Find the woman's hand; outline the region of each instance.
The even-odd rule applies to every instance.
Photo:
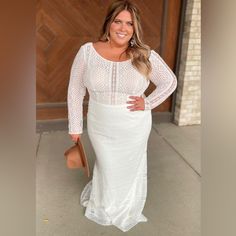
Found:
[[[134,100],[132,101],[127,101],[128,104],[134,104],[131,106],[126,107],[131,109],[129,110],[131,111],[143,110],[145,109],[145,105],[144,98],[137,96],[130,96],[128,97]]]
[[[70,136],[73,142],[77,142],[78,139],[80,139],[80,134],[70,134]]]

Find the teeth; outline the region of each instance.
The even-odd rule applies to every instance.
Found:
[[[123,38],[127,35],[125,34],[117,33],[117,35],[121,38]]]

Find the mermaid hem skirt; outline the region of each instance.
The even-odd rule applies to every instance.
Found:
[[[136,111],[132,112],[127,108],[127,104],[117,105],[106,105],[95,102],[90,97],[87,118],[87,129],[90,140],[96,155],[93,171],[93,177],[84,188],[80,197],[80,204],[86,208],[85,212],[85,216],[89,219],[101,225],[113,225],[125,232],[133,227],[140,222],[145,222],[148,220],[142,213],[146,201],[147,189],[147,143],[151,128],[152,119],[150,110],[142,111]]]

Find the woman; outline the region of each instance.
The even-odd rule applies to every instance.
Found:
[[[81,204],[86,207],[85,216],[101,225],[114,225],[123,231],[127,231],[140,222],[146,222],[147,218],[142,213],[146,199],[147,189],[147,142],[151,129],[152,121],[151,110],[159,105],[171,95],[177,86],[177,81],[174,74],[158,54],[143,43],[139,12],[136,6],[128,1],[119,0],[114,2],[110,7],[106,16],[99,41],[94,43],[88,42],[81,46],[73,62],[68,90],[68,105],[69,133],[73,141],[77,140],[83,132],[83,114],[82,109],[83,99],[87,88],[90,95],[87,118],[87,126],[88,134],[95,152],[96,156],[92,179],[85,187],[81,195]],[[150,80],[156,85],[156,89],[146,98],[144,92],[148,87]]]

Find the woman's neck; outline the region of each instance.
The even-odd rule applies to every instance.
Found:
[[[126,45],[121,45],[117,44],[114,42],[110,40],[109,42],[108,40],[108,46],[111,50],[123,52],[126,51],[127,47],[128,49],[128,44]]]

